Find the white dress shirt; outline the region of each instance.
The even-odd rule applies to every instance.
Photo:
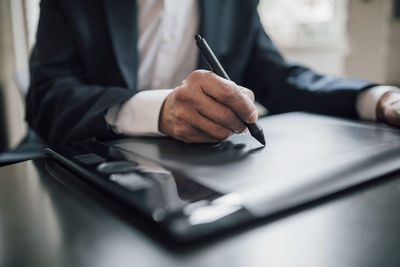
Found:
[[[196,69],[198,54],[198,50],[194,42],[194,35],[198,32],[199,18],[197,0],[138,0],[138,23],[139,27],[138,46],[139,61],[138,76],[138,93],[125,102],[109,109],[106,114],[106,121],[116,133],[128,135],[159,135],[158,126],[158,121],[160,110],[167,95]]]
[[[199,18],[197,0],[138,0],[138,23],[139,27],[138,46],[139,61],[138,78],[138,90],[141,91],[122,104],[111,107],[106,114],[106,121],[116,133],[132,136],[161,135],[158,129],[159,114],[164,101],[170,92],[195,70],[198,56],[198,50],[194,44],[193,37],[198,32]],[[368,120],[376,120],[376,106],[383,94],[394,88],[389,86],[376,86],[359,94],[357,101],[356,108],[360,118]]]

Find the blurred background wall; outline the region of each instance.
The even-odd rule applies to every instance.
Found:
[[[289,59],[312,67],[320,72],[357,77],[383,83],[400,85],[400,18],[395,15],[400,13],[399,0],[265,0],[261,0],[259,11],[265,27],[285,56]]]
[[[400,0],[260,0],[259,13],[265,28],[284,55],[288,59],[313,68],[318,71],[324,73],[353,76],[370,80],[381,83],[400,85],[400,18],[396,18],[395,14],[400,15]],[[26,125],[24,121],[24,91],[27,86],[28,55],[35,40],[35,33],[39,11],[39,0],[0,0],[0,151],[14,147],[24,135],[26,130]]]

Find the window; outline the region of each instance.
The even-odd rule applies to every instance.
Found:
[[[261,20],[268,33],[287,58],[294,61],[307,65],[319,71],[340,75],[344,73],[344,60],[347,50],[346,28],[347,14],[347,0],[261,0],[258,9]]]
[[[345,1],[341,0],[261,0],[259,7],[259,11],[263,25],[267,28],[270,35],[274,38],[276,42],[284,46],[300,45],[305,46],[326,46],[336,42],[338,38],[342,38],[345,19],[343,9]]]

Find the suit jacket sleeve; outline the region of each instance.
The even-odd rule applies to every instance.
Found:
[[[353,118],[359,118],[356,109],[356,101],[359,91],[375,85],[369,82],[351,78],[340,78],[327,75],[321,75],[305,67],[286,61],[280,54],[273,44],[271,40],[264,31],[257,14],[253,14],[252,31],[250,35],[253,39],[253,43],[252,54],[247,65],[244,80],[247,87],[253,89],[257,100],[267,107],[270,113],[273,114],[294,111],[304,111],[344,117]]]
[[[105,111],[110,107],[129,99],[136,91],[121,87],[112,87],[101,85],[94,85],[88,81],[85,68],[79,53],[79,48],[74,41],[73,35],[58,1],[44,0],[41,4],[41,13],[38,28],[36,45],[31,55],[30,66],[31,82],[27,100],[26,118],[31,127],[45,140],[55,146],[62,146],[73,140],[85,139],[94,136],[100,139],[112,138],[114,134],[108,129],[104,116]]]

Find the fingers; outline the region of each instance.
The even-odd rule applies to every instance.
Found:
[[[172,95],[168,96],[162,108],[159,120],[159,131],[178,140],[183,141],[187,143],[215,143],[221,140],[211,136],[205,132],[196,128],[186,121],[191,121],[186,118],[186,110],[189,114],[190,110],[183,107],[175,106],[173,93]]]
[[[212,73],[207,71],[195,71],[174,90],[167,97],[161,109],[159,119],[159,131],[176,139],[189,143],[214,143],[227,138],[234,132],[243,132],[246,128],[244,121],[250,123],[256,121],[257,117],[257,113],[254,103],[254,94],[249,90],[243,87],[238,86],[233,82],[223,79]]]
[[[219,102],[225,105],[234,111],[240,118],[242,120],[248,123],[252,123],[256,121],[258,116],[254,102],[254,94],[250,90],[243,87],[238,86],[233,82],[222,78],[211,72],[205,71],[197,71],[192,74],[196,80],[200,81],[200,86],[204,93],[215,99]]]
[[[195,128],[189,124],[182,124],[181,126],[176,128],[175,130],[176,130],[174,137],[175,138],[182,141],[186,143],[216,143],[220,141],[222,139],[217,139],[212,137],[204,132],[200,130]]]
[[[186,95],[191,95],[191,92],[184,88],[174,90],[170,95],[168,95],[161,110],[159,120],[159,128],[160,132],[187,143],[215,143],[221,140],[228,138],[231,133],[231,130],[218,124],[211,120],[203,116],[194,108],[190,101],[185,101],[192,98]],[[194,99],[196,99],[202,94],[199,89],[199,93],[195,95]],[[211,99],[210,100],[215,102],[215,100]]]
[[[199,96],[198,102],[195,105],[196,110],[203,116],[214,122],[219,125],[223,126],[228,129],[235,133],[239,133],[243,132],[246,128],[246,126],[243,122],[237,115],[236,113],[224,105],[220,103],[207,95],[203,94]]]
[[[192,112],[188,112],[182,113],[179,117],[179,119],[194,128],[204,133],[205,133],[214,140],[223,140],[228,138],[232,133],[230,129],[218,124],[202,115],[195,110]]]

